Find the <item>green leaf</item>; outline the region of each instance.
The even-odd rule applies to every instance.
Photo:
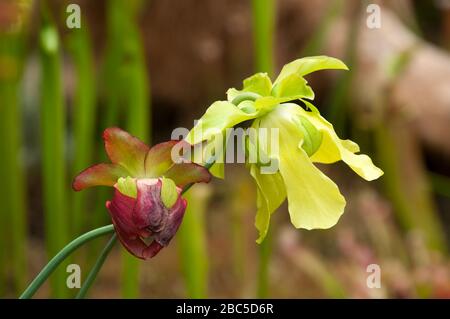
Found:
[[[133,178],[129,176],[126,177],[122,177],[118,179],[116,188],[123,194],[129,197],[136,198],[137,198],[137,191],[136,180]]]
[[[292,74],[296,74],[300,76],[303,76],[308,74],[319,70],[330,69],[337,69],[348,70],[347,66],[343,62],[338,59],[326,56],[312,56],[298,59],[285,65],[282,69],[280,73],[274,83],[274,85],[278,84],[285,78]]]
[[[258,94],[262,96],[269,96],[271,92],[272,88],[272,83],[267,73],[258,73],[246,78],[243,82],[243,91],[248,92],[253,92]]]
[[[301,76],[295,73],[294,73],[287,76],[283,79],[276,85],[272,88],[272,95],[276,97],[292,97],[292,100],[302,98],[314,99],[314,93],[311,87],[308,85],[306,80]]]
[[[172,179],[163,177],[161,180],[162,181],[161,192],[161,199],[163,203],[166,207],[170,209],[176,202],[179,196],[175,182]]]

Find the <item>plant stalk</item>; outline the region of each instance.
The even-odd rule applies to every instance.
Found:
[[[39,288],[48,278],[63,261],[73,252],[81,246],[86,243],[96,238],[114,231],[114,227],[113,224],[101,227],[88,232],[82,235],[75,239],[63,248],[59,253],[54,256],[35,278],[18,299],[28,299],[32,297],[36,292]]]

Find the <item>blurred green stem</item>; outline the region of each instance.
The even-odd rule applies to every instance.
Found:
[[[40,34],[41,62],[41,121],[42,167],[43,190],[45,218],[45,224],[47,252],[49,256],[56,254],[61,247],[67,241],[68,229],[66,191],[67,184],[65,158],[65,109],[62,91],[61,67],[58,32],[43,4],[43,19]],[[51,280],[52,293],[56,297],[66,297],[68,292],[65,285],[65,275],[64,271],[58,271]]]
[[[93,138],[96,119],[95,104],[95,77],[89,36],[86,25],[80,29],[73,29],[69,43],[73,58],[77,75],[77,85],[74,100],[73,114],[74,132],[74,142],[75,146],[73,168],[74,175],[79,172],[89,165],[92,161],[93,152],[95,139]],[[72,226],[71,233],[76,234],[82,232],[85,228],[85,214],[87,210],[86,203],[86,193],[81,192],[73,193],[73,199]]]
[[[275,13],[276,9],[274,0],[252,0],[253,28],[254,53],[255,61],[256,61],[255,66],[258,72],[267,72],[269,75],[273,73],[274,69],[273,65],[274,61],[273,54],[273,49],[275,22]],[[268,265],[270,261],[271,249],[271,242],[268,236],[259,247],[260,251],[257,294],[259,298],[263,298],[268,297]]]
[[[81,246],[91,240],[100,236],[110,233],[114,231],[114,226],[111,224],[90,231],[78,237],[67,245],[54,257],[50,261],[37,276],[23,293],[20,297],[20,299],[27,299],[32,297],[38,289],[58,266],[74,251]],[[116,235],[114,234],[101,253],[89,275],[82,289],[83,291],[80,290],[78,297],[82,299],[95,279],[105,260],[116,240]],[[189,190],[193,185],[192,183],[185,186],[181,194],[183,194]],[[204,165],[205,169],[210,169],[214,162],[212,161]]]
[[[39,288],[56,269],[71,253],[84,244],[100,236],[111,233],[115,230],[113,225],[108,225],[93,230],[86,233],[73,240],[54,256],[35,278],[28,287],[22,294],[19,299],[28,299],[32,297],[36,292]]]
[[[7,285],[4,281],[12,274],[14,290],[18,292],[24,288],[27,273],[26,264],[26,208],[24,158],[21,153],[22,143],[22,126],[20,97],[20,81],[23,65],[23,38],[21,32],[6,32],[0,31],[0,61],[10,62],[2,64],[4,67],[0,69],[0,95],[2,100],[0,104],[0,175],[2,180],[0,184],[0,200],[1,204],[0,219],[0,266],[2,270],[0,274],[0,296]]]
[[[179,246],[180,260],[185,282],[188,298],[206,298],[208,286],[208,257],[206,240],[205,212],[207,203],[208,189],[204,186],[199,186],[184,196],[188,203],[184,218],[177,235],[177,241]]]
[[[270,259],[272,251],[272,237],[269,230],[264,241],[260,244],[259,249],[259,263],[257,289],[257,298],[268,298],[269,280],[269,267]]]
[[[92,285],[96,278],[108,255],[112,249],[117,240],[117,236],[115,232],[101,252],[83,284],[78,293],[75,299],[83,299],[89,289]]]
[[[120,31],[122,35],[122,51],[121,62],[122,72],[120,80],[122,87],[127,89],[122,91],[123,104],[126,109],[126,127],[128,131],[142,140],[147,143],[151,141],[151,119],[149,89],[149,80],[147,76],[147,69],[142,41],[137,23],[139,8],[139,3],[126,2],[119,0],[113,0],[111,3],[111,10],[116,10],[116,14],[121,17],[123,30]],[[135,298],[139,296],[139,265],[140,261],[124,251],[123,256],[122,282],[123,296],[126,298]]]

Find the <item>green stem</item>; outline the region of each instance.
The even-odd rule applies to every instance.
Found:
[[[66,166],[65,152],[66,112],[64,100],[61,74],[60,45],[58,31],[46,6],[46,2],[42,2],[43,6],[43,15],[40,33],[41,79],[40,77],[41,88],[40,123],[42,179],[43,203],[45,214],[45,219],[46,247],[48,256],[55,255],[68,239],[68,216]],[[64,285],[65,273],[59,270],[51,280],[51,289],[53,297],[63,298],[68,296],[68,291]]]
[[[254,57],[256,61],[255,66],[257,71],[272,74],[274,69],[273,64],[274,59],[273,56],[273,48],[275,24],[275,0],[252,0],[253,30],[254,53]]]
[[[274,70],[273,46],[274,38],[276,5],[274,0],[253,0],[252,3],[253,29],[254,55],[256,62],[255,66],[258,72],[267,72],[270,76]],[[271,243],[268,237],[260,246],[258,278],[258,298],[266,298],[268,294],[268,266],[270,261],[271,249]]]
[[[269,232],[264,241],[260,244],[259,249],[259,267],[258,271],[257,294],[257,298],[267,298],[268,294],[268,288],[269,284],[268,275],[269,266],[271,254],[272,242],[271,237]]]
[[[111,224],[93,230],[86,233],[75,239],[67,245],[54,257],[52,259],[36,277],[23,293],[20,297],[20,299],[28,299],[32,297],[38,289],[58,266],[74,251],[85,243],[95,238],[114,231],[114,226]],[[92,284],[113,246],[116,240],[116,234],[114,234],[101,253],[78,294],[76,298],[83,298]],[[208,161],[204,166],[207,170],[215,163],[212,161]],[[182,194],[189,190],[193,183],[186,185],[183,189]]]
[[[117,236],[115,232],[111,238],[106,245],[99,256],[89,274],[78,293],[76,297],[76,299],[83,299],[85,296],[88,290],[91,286],[95,280],[108,255],[117,240]]]
[[[19,299],[28,299],[32,297],[39,288],[55,270],[70,254],[85,243],[98,237],[112,232],[115,230],[112,224],[106,226],[95,229],[86,233],[75,239],[67,245],[56,255],[49,262],[36,277],[22,294]]]
[[[76,174],[89,165],[92,161],[94,150],[94,133],[96,120],[95,89],[95,76],[91,51],[90,38],[86,27],[79,29],[73,29],[69,43],[73,58],[74,65],[77,73],[77,85],[74,100],[72,119],[74,124],[74,135],[75,149],[73,157],[73,172]],[[73,206],[72,217],[73,215],[71,234],[78,234],[86,229],[87,194],[82,192],[72,194],[72,202]]]
[[[20,93],[20,83],[24,58],[23,51],[23,32],[13,32],[7,33],[0,30],[0,60],[9,61],[13,68],[3,68],[0,72],[0,94],[1,98],[0,113],[0,174],[2,181],[0,187],[0,201],[3,205],[0,209],[0,269],[0,295],[6,291],[8,286],[6,279],[12,275],[15,292],[23,290],[27,273],[26,260],[26,233],[27,229],[26,218],[25,173],[24,161],[20,158],[23,141],[22,134],[23,130],[22,113]]]
[[[119,49],[120,64],[114,66],[114,70],[120,69],[122,71],[118,75],[118,81],[116,85],[120,86],[119,94],[121,111],[124,112],[125,126],[128,131],[145,142],[151,142],[151,108],[149,88],[150,84],[147,71],[144,48],[142,44],[142,37],[138,25],[138,19],[139,9],[141,4],[137,2],[127,2],[119,0],[111,0],[109,3],[110,14],[117,18],[120,29],[114,30],[114,34],[123,39],[120,43],[115,37],[113,40],[120,44]],[[140,265],[139,260],[124,251],[123,257],[122,278],[122,293],[125,298],[135,298],[139,296],[139,281]]]
[[[208,191],[205,185],[200,185],[204,188],[198,186],[185,195],[185,199],[189,202],[181,225],[177,233],[177,243],[179,247],[179,256],[181,268],[183,274],[185,287],[188,298],[207,298],[208,290],[208,256],[206,236],[205,217],[205,213],[207,205]]]
[[[104,262],[110,251],[113,245],[116,240],[116,236],[114,235],[104,248],[101,254],[98,258],[93,268],[89,274],[86,280],[78,294],[76,298],[79,299],[84,298],[85,295],[95,279]],[[193,185],[193,182],[184,187],[181,193],[182,194],[186,193]],[[207,161],[204,167],[209,170],[214,163],[214,161]],[[113,225],[108,225],[111,226]]]

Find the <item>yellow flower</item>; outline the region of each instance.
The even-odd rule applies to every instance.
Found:
[[[255,179],[257,188],[257,211],[255,225],[261,234],[256,242],[261,242],[267,234],[271,215],[287,197],[289,212],[292,224],[297,228],[314,229],[325,229],[334,226],[344,211],[346,203],[336,184],[318,169],[313,163],[332,163],[342,160],[363,178],[370,181],[379,177],[384,173],[375,166],[367,155],[359,154],[359,145],[349,140],[343,140],[338,137],[331,124],[324,119],[313,105],[305,99],[314,99],[314,93],[303,76],[315,71],[325,69],[348,69],[340,60],[324,56],[299,59],[285,65],[273,85],[266,73],[258,73],[244,80],[242,90],[230,89],[227,93],[227,101],[218,101],[212,104],[186,138],[192,145],[204,141],[211,142],[216,134],[246,121],[251,121],[251,126],[258,132],[265,128],[266,134],[257,133],[255,139],[248,139],[246,146],[278,162],[278,170],[269,174],[262,171],[260,163],[248,163],[251,175]],[[213,172],[217,175],[223,176],[223,164],[219,162]],[[277,147],[271,146],[272,136],[276,132],[278,139]],[[301,101],[305,106],[305,109],[292,101]]]

